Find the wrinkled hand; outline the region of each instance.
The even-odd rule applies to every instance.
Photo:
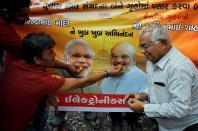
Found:
[[[109,76],[112,77],[119,76],[123,74],[123,70],[122,66],[115,66],[117,67],[112,66],[111,68],[107,70]]]
[[[132,92],[128,94],[127,94],[124,99],[127,101],[131,98],[131,99],[135,99],[134,98],[141,101],[148,101],[148,97],[146,93],[140,93]]]
[[[140,96],[139,93],[133,92],[128,93],[130,94],[125,95],[125,98],[123,99],[128,100],[131,98],[132,100],[134,98],[139,99]]]
[[[143,112],[144,111],[144,107],[143,107],[145,103],[135,98],[131,99],[133,98],[129,98],[128,102],[127,100],[129,108],[135,112]]]

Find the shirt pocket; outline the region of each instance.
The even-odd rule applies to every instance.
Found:
[[[153,84],[153,89],[152,94],[156,96],[154,97],[156,102],[159,103],[169,102],[169,97],[170,99],[168,88],[166,86],[165,82],[159,81],[154,81]]]

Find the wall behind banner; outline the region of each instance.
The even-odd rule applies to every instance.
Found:
[[[130,42],[137,50],[137,65],[144,70],[146,61],[138,48],[138,34],[141,28],[147,24],[158,22],[166,29],[167,29],[171,37],[173,45],[191,59],[195,64],[198,69],[198,16],[197,18],[198,10],[198,0],[189,0],[185,2],[177,0],[141,0],[143,1],[129,0],[120,1],[112,0],[90,0],[92,1],[84,0],[32,0],[31,7],[30,19],[23,28],[16,26],[17,31],[21,34],[22,37],[29,32],[45,32],[50,34],[55,40],[57,44],[56,46],[56,50],[58,57],[62,58],[65,44],[70,40],[76,38],[81,38],[87,40],[93,48],[95,53],[93,71],[98,71],[108,67],[109,65],[109,57],[110,50],[116,42],[123,40]]]

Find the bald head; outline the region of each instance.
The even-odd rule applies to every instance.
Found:
[[[125,41],[121,41],[117,43],[116,43],[112,49],[111,50],[111,64],[114,66],[122,65],[124,68],[128,70],[134,65],[135,61],[135,50],[133,46],[129,43]]]

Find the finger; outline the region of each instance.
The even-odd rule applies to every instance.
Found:
[[[126,69],[125,65],[121,65],[119,72],[124,73]]]
[[[119,72],[122,72],[122,65],[118,64],[120,65],[116,65],[116,67],[114,64],[113,69],[114,69]]]
[[[111,65],[113,69],[118,70],[121,68],[121,65],[119,64],[115,65]]]
[[[136,98],[133,98],[131,101],[131,102],[136,103],[142,104],[144,103]]]
[[[127,94],[124,99],[127,100],[131,99],[129,98],[134,98],[134,94]]]
[[[139,100],[135,98],[133,98],[130,100],[134,103],[138,102]]]
[[[124,100],[128,100],[130,94],[126,94],[128,95],[125,95]]]
[[[135,98],[135,94],[134,93],[130,93],[126,95],[125,98],[127,100],[130,98]]]
[[[123,66],[121,65],[117,66],[116,65],[116,69],[115,67],[114,69],[121,74],[123,73]]]
[[[119,72],[122,71],[123,66],[121,65],[118,66]]]
[[[135,103],[133,99],[131,98],[129,98],[128,101],[128,103],[132,103],[130,104]]]
[[[133,102],[132,99],[129,99],[128,101],[128,105],[132,110],[135,106],[137,104]]]
[[[128,105],[132,106],[137,103],[138,103],[138,100],[134,98],[132,99],[133,98],[129,98],[128,101]]]

